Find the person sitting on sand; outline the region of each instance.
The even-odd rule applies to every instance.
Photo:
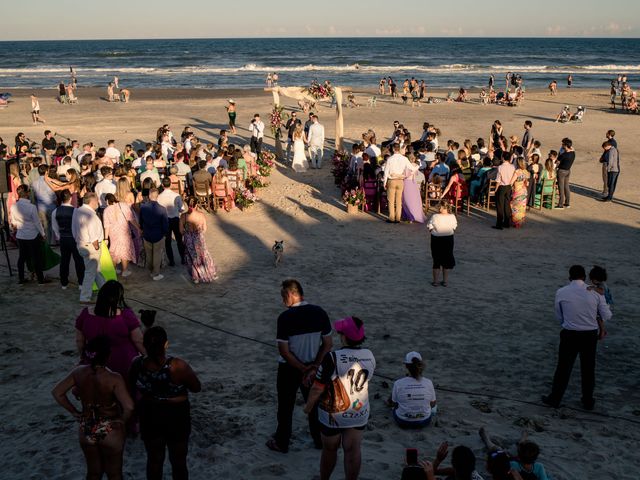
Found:
[[[568,121],[571,116],[570,109],[569,105],[565,105],[557,116],[555,120],[556,124],[558,122],[564,123]]]
[[[585,110],[583,106],[578,106],[576,111],[575,113],[570,115],[570,121],[582,122],[585,112]]]
[[[127,103],[129,102],[130,94],[130,90],[129,90],[126,88],[122,88],[119,93],[120,94],[120,98],[122,102]]]
[[[481,104],[486,105],[488,102],[488,96],[485,89],[483,88],[480,93],[479,96],[481,103]]]
[[[468,95],[466,90],[462,87],[461,87],[458,92],[458,95],[455,100],[457,102],[466,102],[468,99]]]
[[[389,402],[393,408],[393,418],[401,428],[420,428],[429,425],[436,412],[436,400],[435,391],[431,380],[422,376],[424,365],[421,355],[417,352],[410,352],[405,355],[404,363],[409,375],[394,382],[392,393]]]
[[[482,427],[479,431],[479,435],[488,451],[487,462],[487,470],[492,474],[494,479],[499,480],[548,480],[548,477],[542,464],[537,461],[540,451],[539,447],[535,442],[528,440],[527,432],[523,432],[520,440],[517,445],[517,457],[513,458],[508,451],[499,445],[493,443],[486,428]]]
[[[433,473],[437,475],[445,475],[447,480],[483,480],[476,470],[476,458],[472,450],[466,446],[460,445],[454,448],[451,459],[451,467],[440,468],[440,465],[448,455],[448,448],[449,446],[447,442],[443,442],[439,447],[437,451],[436,457],[432,464]]]
[[[121,375],[110,370],[105,366],[111,352],[110,344],[107,337],[99,336],[91,340],[84,349],[85,356],[89,359],[89,364],[78,366],[54,387],[52,394],[56,401],[79,421],[79,431],[80,445],[85,456],[87,472],[86,478],[101,478],[105,472],[110,479],[122,478],[123,452],[126,434],[125,424],[131,416],[134,408],[133,401],[127,390],[125,381]],[[66,396],[72,388],[82,404],[82,411],[78,410]]]

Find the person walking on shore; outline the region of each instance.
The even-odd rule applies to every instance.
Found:
[[[322,167],[324,143],[325,139],[325,133],[324,126],[319,123],[318,116],[314,114],[311,119],[312,121],[307,136],[307,141],[309,148],[311,168],[319,169]]]
[[[510,160],[510,156],[509,152],[502,152],[502,162],[498,168],[497,177],[498,186],[495,197],[496,201],[496,225],[491,228],[499,230],[510,227],[512,214],[511,206],[512,188],[511,181],[514,175],[515,169]]]
[[[278,367],[277,380],[278,408],[277,412],[278,426],[274,435],[266,444],[269,449],[283,453],[288,452],[292,428],[292,418],[297,393],[300,389],[305,401],[308,399],[310,384],[324,357],[332,348],[331,325],[328,315],[321,307],[307,303],[304,299],[304,292],[298,280],[290,279],[282,282],[281,291],[282,300],[287,309],[277,319],[277,342],[280,355]],[[309,411],[309,429],[316,448],[322,448],[317,407]]]
[[[605,331],[599,326],[598,315],[604,323],[612,318],[612,314],[603,295],[592,289],[588,288],[585,282],[586,273],[583,267],[579,265],[573,265],[569,271],[570,284],[557,290],[555,301],[555,310],[557,319],[561,322],[562,330],[560,334],[560,341],[557,365],[553,380],[552,390],[550,394],[542,397],[543,403],[554,408],[559,407],[568,384],[575,359],[579,354],[580,358],[582,384],[582,404],[585,409],[592,410],[595,404],[594,398],[596,353],[598,339],[604,338]]]
[[[80,303],[90,303],[92,294],[92,288],[94,280],[99,288],[106,282],[100,270],[101,245],[104,240],[104,232],[102,223],[96,213],[98,206],[98,199],[96,193],[88,192],[83,198],[83,205],[73,212],[72,223],[72,234],[76,242],[78,250],[84,262],[84,275],[80,293]]]
[[[405,171],[411,168],[411,164],[406,156],[400,154],[400,145],[396,143],[393,146],[393,155],[388,158],[384,166],[383,183],[384,187],[387,192],[388,203],[389,207],[389,217],[386,223],[400,223],[402,211],[402,195],[404,187],[404,183]]]
[[[561,209],[566,208],[570,208],[570,185],[569,181],[570,175],[570,170],[575,160],[575,152],[573,148],[572,140],[568,138],[564,138],[562,141],[562,153],[558,156],[557,163],[557,173],[559,196],[559,204],[557,208]]]
[[[260,157],[261,149],[263,141],[265,125],[260,119],[260,115],[256,113],[250,124],[249,129],[251,134],[250,145],[252,152],[256,153],[258,159]]]

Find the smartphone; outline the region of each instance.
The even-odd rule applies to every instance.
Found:
[[[406,461],[407,465],[417,465],[418,463],[418,450],[414,448],[410,448],[406,449]]]

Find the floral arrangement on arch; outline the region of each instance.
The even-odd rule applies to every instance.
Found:
[[[364,205],[366,201],[365,194],[363,189],[358,188],[356,189],[346,190],[343,195],[343,201],[348,205],[358,206]]]
[[[235,191],[235,202],[236,206],[242,210],[248,209],[251,206],[258,201],[257,195],[250,190],[246,189],[237,188]]]
[[[315,79],[306,90],[306,94],[307,93],[317,100],[320,100],[332,97],[335,93],[334,89],[329,81],[325,81],[323,84],[319,84]]]
[[[331,172],[334,177],[335,185],[340,187],[343,192],[346,188],[345,184],[349,168],[351,156],[349,153],[342,151],[336,151],[332,158],[332,165]]]
[[[281,136],[281,129],[284,125],[285,121],[289,115],[284,111],[284,107],[280,105],[274,105],[272,112],[270,113],[269,120],[272,134],[275,136]]]
[[[246,181],[247,190],[248,189],[252,190],[250,191],[255,191],[255,189],[260,188],[266,187],[268,184],[260,175],[251,175]]]
[[[256,162],[258,169],[259,176],[263,177],[267,177],[271,175],[271,171],[275,164],[275,160],[276,158],[274,153],[262,150]]]

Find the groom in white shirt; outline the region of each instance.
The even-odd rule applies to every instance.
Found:
[[[322,167],[323,153],[323,148],[325,139],[324,132],[324,127],[319,123],[317,114],[312,116],[312,123],[309,129],[307,142],[309,147],[310,161],[311,168],[315,168],[319,169]]]

